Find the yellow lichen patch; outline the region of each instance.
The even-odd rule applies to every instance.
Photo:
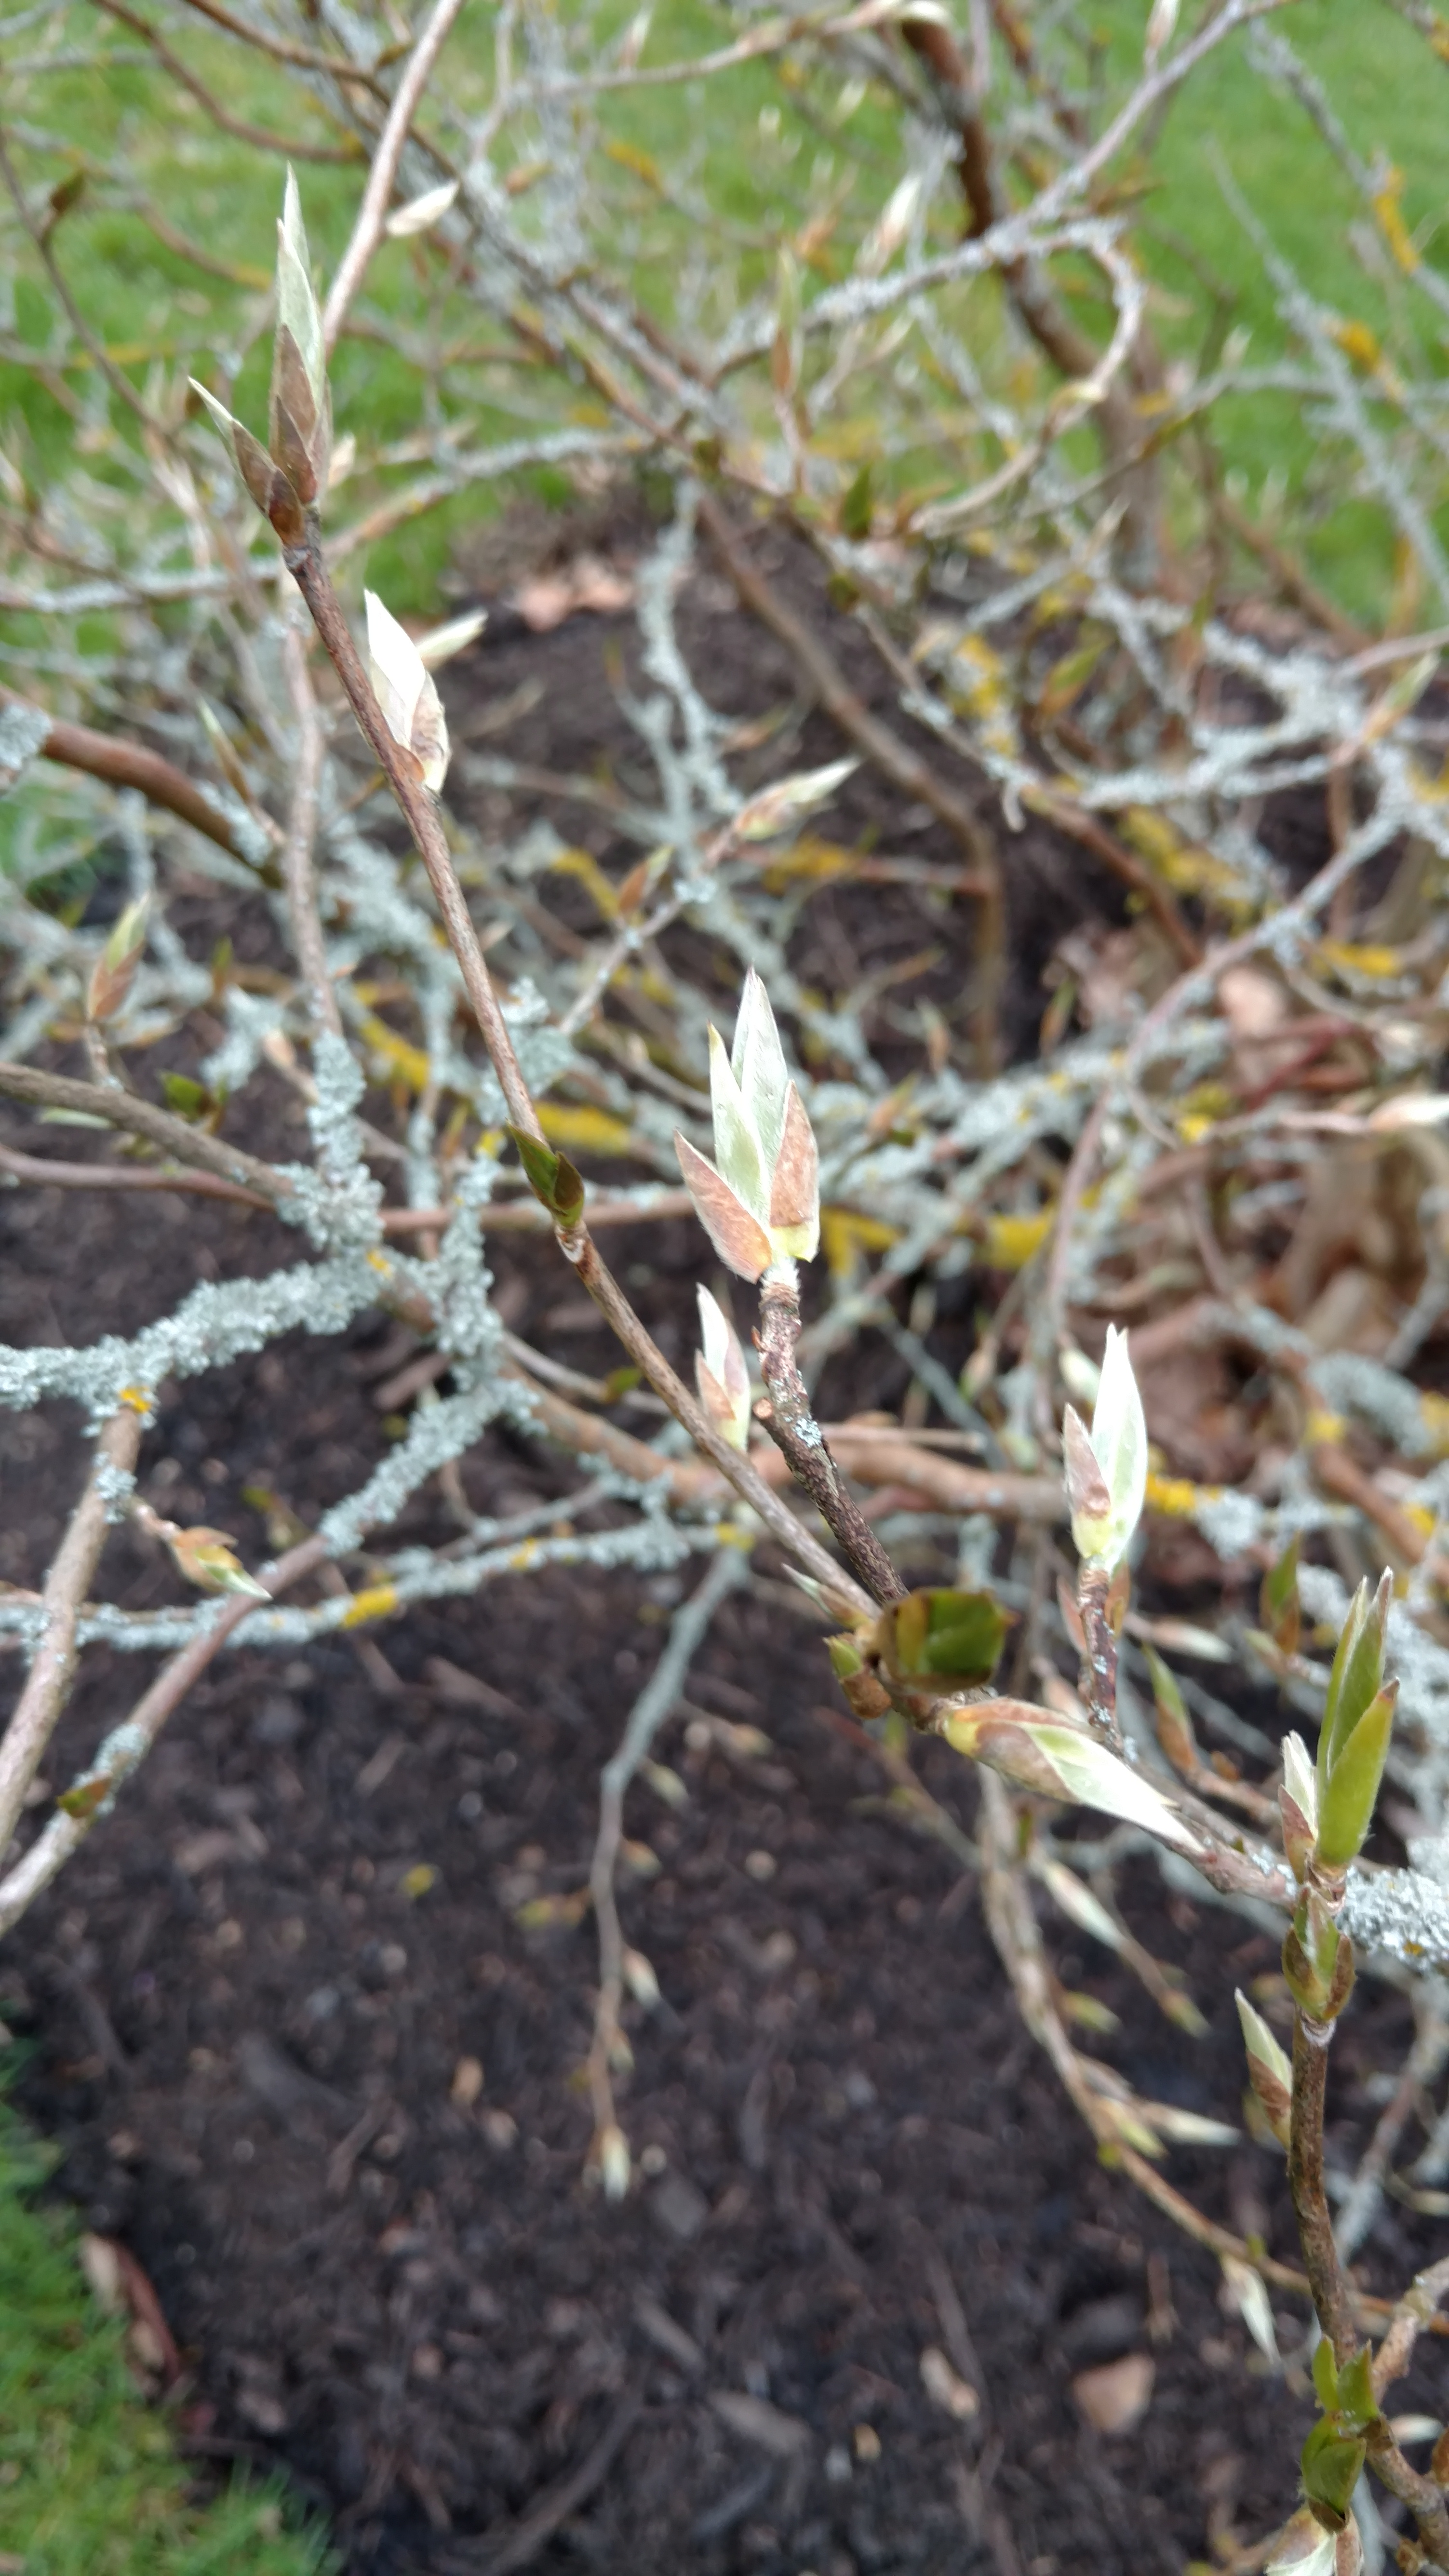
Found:
[[[1365,323],[1356,319],[1336,320],[1330,327],[1330,336],[1362,373],[1371,374],[1377,369],[1381,355],[1380,344],[1374,331]]]
[[[1146,1507],[1161,1517],[1189,1520],[1203,1503],[1221,1499],[1223,1488],[1197,1485],[1190,1480],[1149,1472],[1146,1482]]]
[[[398,1880],[399,1891],[412,1902],[426,1895],[438,1882],[438,1872],[432,1864],[420,1863],[406,1870]]]
[[[824,883],[854,873],[857,855],[840,845],[809,834],[800,837],[789,850],[772,859],[762,875],[762,883],[771,892],[783,891],[790,882],[804,879]]]
[[[1393,979],[1404,970],[1401,950],[1391,946],[1323,940],[1315,952],[1318,962],[1347,978],[1359,977],[1374,981]]]
[[[1180,894],[1212,900],[1231,910],[1250,907],[1252,895],[1246,880],[1226,862],[1207,850],[1185,840],[1166,816],[1152,807],[1129,807],[1117,819],[1121,835],[1167,887]]]
[[[583,885],[605,919],[611,922],[618,918],[619,906],[617,890],[591,853],[581,848],[571,846],[561,850],[550,863],[551,872],[570,875]]]
[[[1405,274],[1413,274],[1420,265],[1420,255],[1411,237],[1402,212],[1403,173],[1391,167],[1385,173],[1372,201],[1382,234],[1396,263]]]
[[[352,1628],[389,1614],[398,1607],[397,1587],[387,1581],[364,1589],[354,1595],[349,1603],[340,1623],[343,1628]]]
[[[1341,1414],[1327,1409],[1314,1409],[1309,1412],[1305,1427],[1305,1439],[1310,1446],[1334,1445],[1342,1442],[1347,1426],[1345,1419]]]
[[[1011,677],[1006,661],[980,636],[970,635],[956,643],[942,672],[946,693],[954,709],[974,723],[984,747],[1003,757],[1014,757],[1020,748]]]
[[[882,1221],[848,1209],[827,1206],[821,1213],[821,1243],[831,1275],[836,1278],[849,1277],[862,1253],[886,1250],[897,1240],[898,1230]]]
[[[1429,1391],[1420,1395],[1420,1405],[1425,1435],[1435,1458],[1449,1457],[1449,1398]]]
[[[125,1385],[119,1392],[117,1399],[119,1405],[136,1413],[144,1418],[149,1414],[153,1400],[151,1391],[141,1386]]]
[[[1206,1081],[1195,1085],[1172,1107],[1173,1122],[1185,1143],[1194,1144],[1204,1139],[1233,1108],[1233,1096],[1223,1083],[1215,1081]]]
[[[1024,1267],[1048,1238],[1054,1222],[1054,1210],[1048,1209],[1024,1214],[993,1213],[988,1216],[981,1249],[983,1263],[988,1267],[1008,1271],[1017,1271]]]
[[[389,1076],[400,1080],[413,1092],[422,1092],[429,1078],[429,1061],[425,1052],[404,1038],[375,1013],[365,1010],[359,1022],[360,1032],[373,1055],[381,1061]]]
[[[639,1147],[627,1122],[600,1108],[585,1104],[542,1102],[538,1108],[539,1121],[550,1144],[607,1158],[637,1153]]]

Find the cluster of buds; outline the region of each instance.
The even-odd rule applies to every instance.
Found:
[[[289,169],[278,235],[276,283],[277,313],[266,447],[194,378],[191,385],[227,441],[245,488],[285,548],[298,546],[306,540],[308,517],[326,492],[331,453],[332,422],[322,321],[311,281],[308,249],[296,179]]]
[[[1148,1457],[1147,1429],[1140,1395],[1131,1365],[1126,1334],[1109,1325],[1090,1432],[1069,1404],[1063,1419],[1064,1462],[1073,1541],[1084,1564],[1112,1577],[1124,1558],[1139,1522],[1145,1497]]]
[[[813,1132],[795,1083],[789,1076],[773,1012],[761,979],[752,967],[747,977],[730,1054],[713,1026],[709,1032],[715,1162],[700,1153],[681,1133],[674,1138],[682,1175],[699,1217],[719,1257],[734,1273],[753,1283],[782,1262],[813,1258],[819,1242],[818,1156]]]
[[[1297,2007],[1311,2022],[1330,2023],[1341,2013],[1353,1983],[1352,1945],[1336,1924],[1348,1868],[1360,1851],[1371,1826],[1391,1736],[1398,1686],[1383,1679],[1386,1628],[1393,1578],[1386,1572],[1375,1592],[1365,1580],[1355,1596],[1334,1657],[1315,1763],[1296,1733],[1283,1741],[1284,1777],[1280,1795],[1284,1848],[1301,1892],[1284,1945],[1283,1971]]]

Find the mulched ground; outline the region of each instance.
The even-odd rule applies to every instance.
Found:
[[[812,1624],[774,1586],[730,1604],[661,1748],[691,1793],[677,1812],[637,1785],[626,1821],[660,1866],[623,1884],[625,1932],[655,1963],[664,2006],[630,2018],[637,2063],[621,2102],[642,2178],[620,2209],[586,2187],[592,1928],[527,1933],[519,1906],[579,1886],[594,1838],[598,1772],[657,1653],[675,1584],[584,1576],[519,1580],[379,1632],[398,1684],[346,1643],[281,1660],[239,1652],[188,1703],[139,1781],[0,1956],[0,2004],[29,2042],[19,2099],[64,2152],[60,2183],[99,2231],[122,2235],[153,2280],[189,2373],[178,2407],[198,2459],[278,2461],[333,2516],[354,2576],[607,2572],[612,2576],[935,2576],[1175,2576],[1227,2528],[1256,2536],[1288,2508],[1307,2383],[1268,2374],[1221,2300],[1217,2267],[1101,2169],[1007,1999],[970,1882],[883,1806],[880,1773],[832,1728],[829,1674]],[[241,1488],[266,1484],[307,1519],[356,1482],[381,1446],[374,1388],[402,1354],[380,1315],[340,1344],[306,1344],[168,1392],[142,1458],[145,1487],[175,1518],[224,1522],[256,1557],[265,1541]],[[18,1343],[128,1329],[194,1281],[295,1257],[295,1238],[229,1211],[18,1191],[0,1198],[0,1334]],[[1122,2016],[1105,2050],[1146,2095],[1235,2116],[1243,2076],[1230,1989],[1273,1965],[1273,1944],[1230,1913],[1170,1899],[1145,1869],[1129,1892],[1136,1929],[1188,1973],[1213,2027],[1200,2043],[1173,2030],[1109,1960],[1051,1926],[1059,1972]],[[577,617],[544,639],[498,624],[453,696],[484,711],[534,675],[545,691],[507,737],[513,757],[585,771],[604,741],[628,770],[609,654],[629,651],[629,621]],[[0,1575],[35,1580],[74,1496],[80,1453],[70,1419],[0,1417]],[[1024,840],[1008,1019],[1016,1047],[1030,1043],[1052,940],[1104,891],[1073,855],[1071,911],[1050,908],[1065,862]],[[937,940],[943,1008],[959,993],[960,931],[942,907],[896,891],[828,898],[835,938],[865,967]],[[1247,2143],[1229,2154],[1172,2152],[1170,2178],[1208,2209],[1292,2252],[1279,2163]],[[1375,2115],[1364,2081],[1403,2051],[1407,2013],[1367,1982],[1337,2052],[1335,2151],[1347,2158]],[[545,1251],[500,1254],[506,1306],[542,1344],[594,1368],[609,1359]],[[750,710],[791,685],[777,653],[713,590],[698,607],[715,700]],[[698,1239],[680,1225],[618,1243],[620,1265],[682,1358]],[[474,1504],[503,1512],[564,1488],[565,1464],[517,1438],[489,1437],[464,1470]],[[1069,2392],[1074,2373],[1133,2351],[1155,2362],[1152,2404],[1120,2440],[1086,2431]],[[140,1686],[131,1660],[93,1655],[49,1769],[58,1785]],[[136,1605],[174,1593],[153,1552],[117,1533],[102,1586]],[[1390,2211],[1366,2255],[1374,2282],[1397,2290],[1426,2249]],[[830,1400],[899,1401],[901,1371],[875,1343]],[[977,2392],[975,2415],[954,2417],[922,2385],[930,2346]],[[931,1745],[924,1775],[969,1827],[971,1773]],[[959,1367],[973,1303],[964,1282],[932,1345]],[[605,818],[582,808],[568,823],[607,864],[623,854]],[[419,1498],[401,1535],[443,1535],[435,1500]],[[531,809],[523,793],[487,817],[501,832]],[[762,1728],[769,1749],[745,1754],[730,1725]],[[809,718],[802,758],[839,747]],[[1403,2403],[1434,2403],[1432,2366]]]

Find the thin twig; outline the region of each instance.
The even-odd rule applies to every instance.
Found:
[[[801,1322],[794,1263],[767,1270],[760,1292],[760,1327],[754,1337],[769,1398],[756,1408],[756,1415],[784,1456],[797,1483],[811,1496],[861,1583],[881,1605],[903,1597],[909,1589],[846,1486],[813,1413],[794,1355]]]
[[[282,864],[294,948],[307,987],[313,1024],[340,1037],[342,1026],[336,995],[328,970],[317,902],[313,862],[326,741],[307,665],[305,637],[290,617],[284,628],[281,659],[296,722],[296,745],[292,798]]]
[[[1358,2345],[1349,2287],[1338,2253],[1324,2180],[1323,2143],[1327,2064],[1333,2024],[1314,2021],[1300,2009],[1295,2011],[1288,2175],[1301,2244],[1319,2323],[1340,2368],[1351,2359]],[[1413,2469],[1400,2448],[1385,2416],[1377,2415],[1365,2429],[1368,2454],[1379,2480],[1414,2514],[1421,2546],[1430,2564],[1449,2570],[1449,2508],[1435,2480]]]
[[[164,1725],[237,1628],[260,1607],[255,1598],[237,1597],[219,1604],[216,1617],[172,1658],[101,1750],[96,1767],[76,1785],[97,1793],[77,1802],[78,1812],[58,1807],[30,1847],[0,1883],[0,1934],[12,1927],[43,1888],[52,1881],[156,1741]],[[328,1559],[327,1543],[312,1535],[263,1570],[260,1578],[274,1596]]]
[[[599,1821],[589,1879],[597,1926],[600,1976],[588,2070],[597,2138],[617,2125],[610,2075],[621,2037],[619,2019],[625,1987],[624,1947],[615,1894],[615,1873],[622,1832],[623,1800],[629,1785],[685,1688],[691,1664],[721,1603],[748,1577],[748,1562],[743,1550],[728,1545],[718,1548],[697,1591],[674,1613],[663,1654],[630,1713],[617,1750],[601,1772]]]
[[[36,756],[103,779],[120,787],[138,788],[150,801],[171,811],[235,858],[255,866],[255,847],[240,845],[235,828],[185,773],[158,754],[141,745],[49,717],[30,701],[0,684],[0,706],[21,707],[45,719],[49,728]]]
[[[57,1108],[103,1119],[108,1124],[144,1138],[181,1160],[255,1193],[272,1206],[295,1197],[295,1183],[264,1160],[207,1133],[133,1094],[61,1076],[27,1065],[0,1060],[0,1095],[38,1107]]]
[[[950,788],[861,701],[826,645],[781,597],[745,551],[728,515],[712,492],[700,490],[698,513],[743,603],[787,648],[827,713],[873,765],[908,799],[925,805],[957,839],[981,888],[973,1018],[976,1050],[983,1071],[994,1070],[997,1058],[996,1003],[1003,971],[1005,923],[1000,865],[992,840],[963,797]]]
[[[434,0],[433,10],[416,43],[394,97],[375,152],[354,229],[327,296],[323,314],[324,345],[329,356],[334,349],[348,309],[381,238],[401,158],[413,119],[439,54],[463,4],[463,0]]]
[[[43,1626],[26,1681],[0,1742],[0,1855],[7,1849],[40,1760],[68,1697],[76,1662],[78,1622],[106,1537],[115,1481],[133,1472],[143,1431],[143,1414],[124,1403],[103,1427],[87,1483],[47,1574],[43,1594]]]

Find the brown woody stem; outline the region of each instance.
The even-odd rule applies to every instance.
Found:
[[[1081,1568],[1077,1604],[1085,1646],[1081,1667],[1081,1691],[1091,1715],[1116,1744],[1120,1739],[1117,1717],[1117,1681],[1118,1649],[1109,1606],[1111,1579],[1103,1567],[1089,1562]]]
[[[1288,2174],[1304,2261],[1320,2326],[1340,2367],[1351,2358],[1357,2344],[1350,2290],[1336,2246],[1324,2181],[1323,2144],[1327,2064],[1333,2024],[1317,2022],[1298,2010],[1294,2020],[1293,2085]],[[1369,2458],[1383,2485],[1408,2506],[1418,2524],[1419,2542],[1429,2564],[1449,2571],[1449,2514],[1443,2493],[1433,2479],[1415,2470],[1404,2456],[1385,2416],[1375,2417],[1365,2432]]]
[[[782,1452],[797,1482],[808,1492],[837,1539],[851,1567],[877,1604],[903,1598],[908,1588],[848,1490],[816,1420],[794,1356],[801,1323],[797,1289],[793,1277],[768,1271],[760,1287],[760,1328],[754,1336],[769,1400],[757,1407],[757,1416]]]

